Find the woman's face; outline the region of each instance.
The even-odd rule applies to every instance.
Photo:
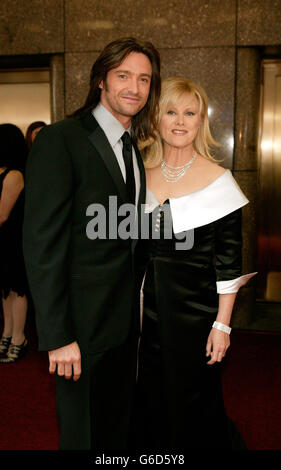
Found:
[[[31,136],[31,141],[33,142],[39,132],[42,128],[43,126],[42,127],[38,127],[32,131]]]
[[[195,95],[187,94],[182,96],[179,102],[168,107],[161,119],[159,127],[160,134],[163,141],[164,147],[167,146],[174,147],[180,149],[192,147],[202,120],[200,115],[199,102]]]

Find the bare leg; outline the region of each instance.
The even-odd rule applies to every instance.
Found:
[[[25,334],[24,332],[26,320],[28,303],[26,295],[20,296],[16,293],[12,291],[12,316],[13,320],[12,343],[18,345],[22,344],[25,338]]]
[[[3,311],[4,319],[4,327],[2,335],[4,337],[11,337],[13,332],[13,317],[12,304],[13,292],[10,292],[7,298],[6,299],[2,298]]]
[[[9,296],[9,300],[3,302],[3,307],[5,303],[7,321],[10,329],[12,323],[12,333],[10,333],[12,337],[9,347],[8,351],[3,350],[5,345],[4,339],[2,337],[2,350],[1,354],[6,356],[0,358],[0,364],[5,364],[3,363],[9,364],[14,362],[21,358],[26,351],[27,345],[27,341],[25,338],[25,327],[27,311],[27,296],[19,296],[16,292],[11,292]],[[5,329],[5,334],[8,334],[8,325]]]

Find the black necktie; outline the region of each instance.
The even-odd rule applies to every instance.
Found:
[[[125,165],[126,171],[126,185],[128,198],[131,203],[135,204],[135,196],[136,192],[135,187],[135,182],[133,165],[132,152],[132,144],[130,135],[127,131],[122,135],[121,139],[123,143],[123,157]]]

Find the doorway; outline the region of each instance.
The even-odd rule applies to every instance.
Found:
[[[24,69],[2,69],[0,72],[0,100],[1,104],[0,119],[0,123],[11,123],[17,125],[22,131],[24,136],[29,125],[35,121],[42,121],[49,125],[51,121],[50,90],[50,74],[48,69],[36,68],[30,68]]]
[[[259,173],[259,218],[257,244],[258,259],[257,260],[259,276],[258,277],[258,300],[267,302],[276,303],[281,307],[281,60],[263,60],[262,67],[261,108],[261,114],[259,152],[260,156]]]

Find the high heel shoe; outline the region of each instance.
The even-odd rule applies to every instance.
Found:
[[[0,341],[0,357],[5,356],[6,356],[7,353],[11,342],[12,337],[5,337],[3,335]]]
[[[5,358],[0,358],[0,363],[3,363],[8,364],[16,362],[18,360],[23,357],[23,356],[26,352],[27,348],[27,340],[25,337],[25,339],[21,345],[16,345],[12,343],[11,342],[7,353]]]

